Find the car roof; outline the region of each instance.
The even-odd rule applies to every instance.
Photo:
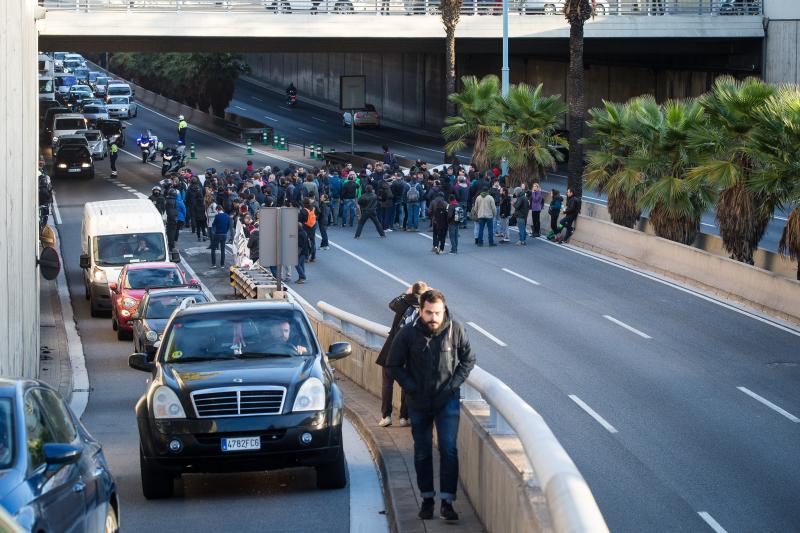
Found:
[[[244,309],[248,311],[275,310],[303,310],[296,302],[281,301],[247,300],[245,301],[222,301],[206,303],[199,307],[194,306],[180,311],[177,316],[186,316],[195,314],[212,313],[230,311],[238,311]]]
[[[154,294],[158,295],[162,294],[185,293],[189,294],[192,293],[199,293],[205,295],[202,289],[199,285],[184,285],[186,286],[168,287],[154,287],[145,289],[148,293],[152,295]]]
[[[146,262],[142,263],[130,263],[126,265],[128,270],[151,269],[176,269],[180,270],[175,262]]]
[[[84,118],[82,114],[78,113],[61,113],[57,115],[57,118]]]

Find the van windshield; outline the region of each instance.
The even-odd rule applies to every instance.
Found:
[[[82,118],[62,118],[60,119],[56,119],[54,129],[59,131],[64,130],[69,130],[86,129],[86,121]]]
[[[50,93],[54,92],[53,83],[53,79],[39,79],[39,93]]]
[[[131,263],[154,261],[162,261],[166,260],[164,237],[162,233],[141,233],[135,234],[101,235],[93,238],[93,252],[95,264],[99,266],[119,266]]]

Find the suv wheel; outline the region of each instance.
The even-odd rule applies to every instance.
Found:
[[[105,533],[118,533],[119,529],[119,525],[116,512],[111,502],[109,502],[107,506],[107,514],[105,519],[104,530]]]
[[[173,495],[174,485],[173,476],[162,470],[147,462],[140,447],[139,451],[140,471],[141,481],[143,494],[146,499],[157,499],[168,498]]]
[[[316,482],[317,488],[323,490],[340,489],[347,486],[347,476],[345,454],[341,448],[337,459],[331,463],[315,467],[317,477]]]

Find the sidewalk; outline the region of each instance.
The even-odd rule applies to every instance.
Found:
[[[58,293],[57,282],[41,279],[39,295],[40,303],[40,351],[39,378],[58,390],[59,393],[69,404],[73,388],[67,336]]]
[[[439,506],[438,499],[434,519],[425,521],[418,519],[417,515],[421,501],[416,485],[413,455],[413,444],[410,429],[393,426],[386,428],[379,427],[380,400],[338,373],[336,379],[344,394],[346,414],[368,445],[380,471],[389,522],[394,533],[435,533],[458,530],[473,533],[484,532],[483,528],[462,488],[459,487],[458,498],[454,505],[460,516],[459,523],[448,523],[438,518]],[[183,259],[218,300],[234,299],[228,269],[210,269],[210,253],[207,242],[198,242],[196,236],[182,230],[177,245]],[[434,470],[438,480],[438,453],[434,447]],[[233,254],[227,254],[226,261],[227,267],[232,263]]]

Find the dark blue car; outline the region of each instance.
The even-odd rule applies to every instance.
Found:
[[[0,378],[0,505],[17,520],[24,531],[38,532],[116,532],[119,528],[119,505],[115,481],[109,470],[100,445],[88,432],[57,393],[49,386],[37,380]]]

